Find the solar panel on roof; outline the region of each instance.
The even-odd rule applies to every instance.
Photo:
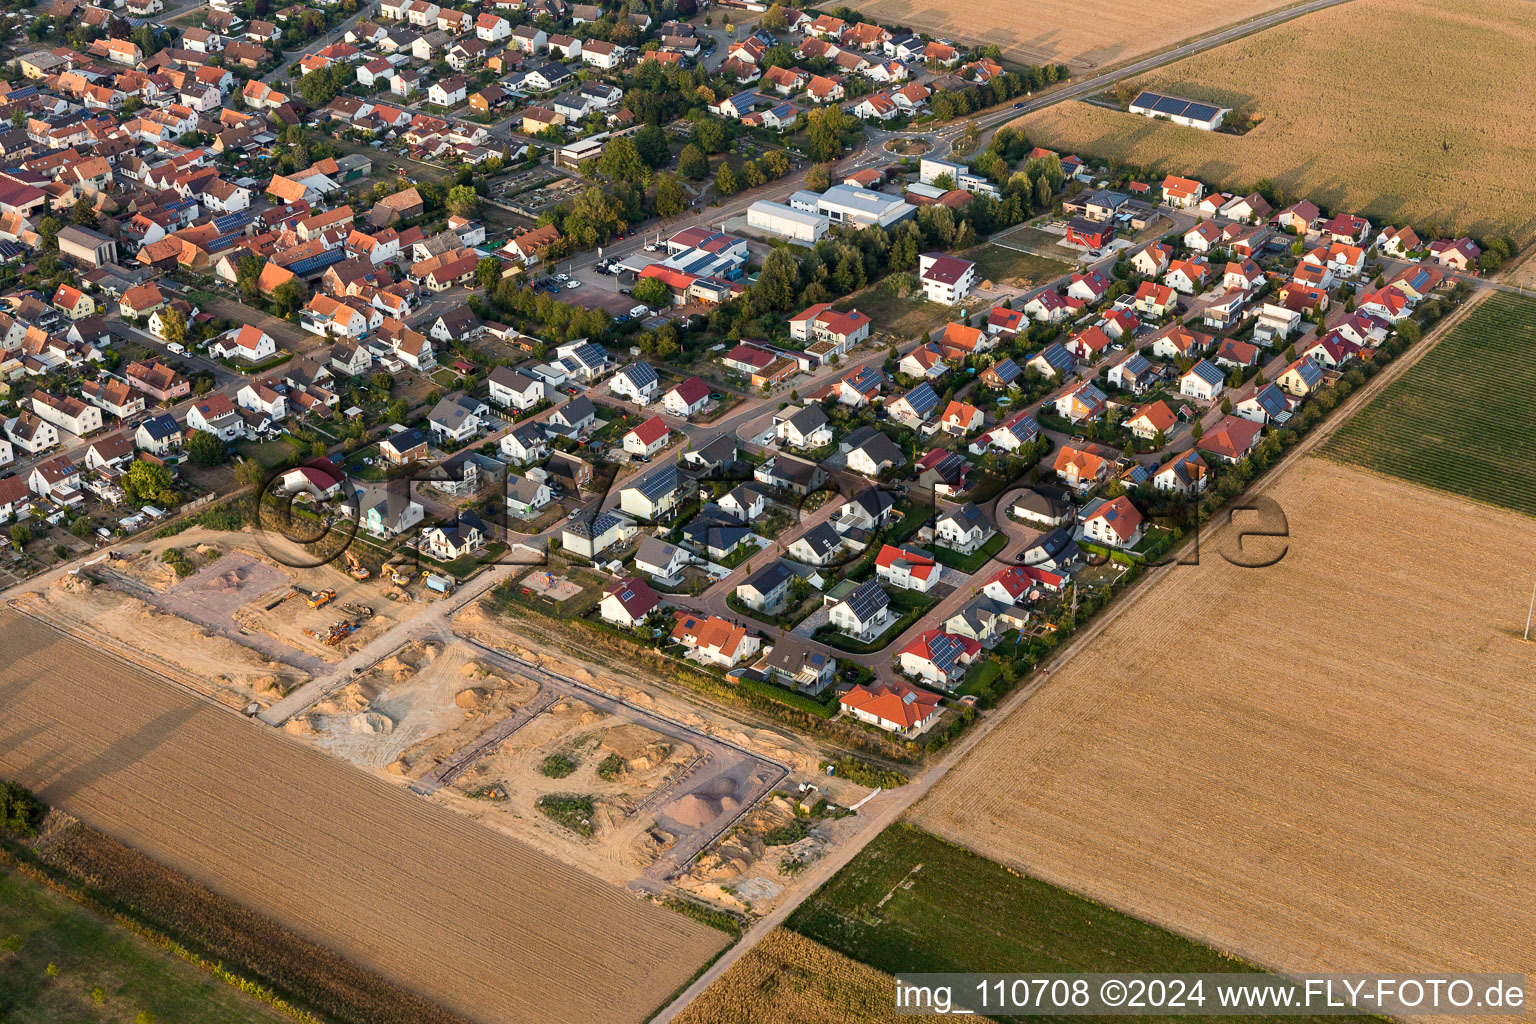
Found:
[[[1210,104],[1196,103],[1190,103],[1185,112],[1185,116],[1198,120],[1210,120],[1218,114],[1218,108]]]
[[[1172,97],[1160,97],[1152,106],[1155,111],[1170,115],[1182,114],[1188,105],[1186,101],[1178,100]]]

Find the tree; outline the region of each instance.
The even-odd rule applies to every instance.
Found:
[[[830,186],[830,169],[827,164],[819,163],[813,165],[806,170],[805,183],[808,190],[819,192],[825,192]]]
[[[273,293],[272,300],[280,315],[285,317],[302,307],[308,298],[304,287],[297,278],[292,278],[276,288]]]
[[[739,190],[739,186],[736,177],[728,162],[721,162],[715,180],[716,191],[722,197],[732,195]]]
[[[0,827],[21,838],[34,838],[47,810],[46,806],[29,790],[13,782],[4,781],[0,783]]]
[[[789,172],[790,168],[789,160],[782,150],[770,150],[758,160],[768,178],[776,179],[783,176]]]
[[[261,258],[253,255],[242,256],[237,265],[237,282],[247,300],[252,301],[256,299],[259,293],[259,279],[265,264]]]
[[[787,249],[775,248],[768,256],[752,290],[752,296],[766,308],[775,311],[788,311],[796,301],[799,285],[799,263]]]
[[[476,283],[483,290],[490,290],[499,281],[502,271],[501,261],[493,257],[484,257],[477,263],[476,274]]]
[[[644,181],[648,174],[647,165],[633,141],[626,137],[608,140],[603,147],[602,155],[597,162],[598,172],[610,180],[637,183]]]
[[[175,504],[171,473],[167,467],[141,460],[132,463],[122,478],[122,487],[128,498],[138,504],[153,504],[159,506]]]
[[[187,338],[187,326],[184,314],[179,310],[173,307],[166,307],[160,313],[163,335],[168,344],[185,345]]]
[[[71,222],[75,225],[95,229],[98,225],[98,217],[89,199],[82,195],[74,204],[71,211]]]
[[[763,28],[774,32],[787,30],[787,16],[782,6],[777,3],[773,3],[765,14],[761,23]]]
[[[634,137],[634,145],[642,160],[650,167],[655,168],[663,166],[670,162],[671,156],[667,135],[664,129],[657,125],[649,124],[639,130]]]
[[[1193,440],[1198,441],[1203,437],[1203,424],[1201,420],[1196,419],[1193,424],[1191,430],[1191,436]]]
[[[27,524],[13,524],[10,529],[9,533],[12,544],[18,550],[33,539],[32,528]]]
[[[1224,414],[1231,414],[1233,406],[1230,395],[1222,397],[1221,409]]]
[[[468,218],[476,214],[480,206],[480,198],[472,186],[464,185],[457,185],[448,190],[447,205],[449,212],[455,215]]]
[[[840,156],[843,150],[842,132],[847,124],[847,118],[840,107],[828,106],[811,112],[808,118],[807,141],[807,151],[813,160],[830,162]]]
[[[748,161],[743,166],[743,180],[747,188],[755,188],[765,183],[767,177],[756,161]]]
[[[630,295],[639,302],[654,309],[666,308],[671,305],[671,293],[668,287],[657,278],[643,278],[634,285]]]
[[[689,142],[682,150],[679,156],[679,172],[690,179],[697,180],[705,178],[708,173],[708,161],[703,150],[697,144]]]
[[[40,221],[37,230],[44,249],[57,251],[57,234],[65,226],[56,218],[48,215]]]
[[[724,152],[727,142],[727,129],[725,123],[721,120],[710,118],[701,118],[694,121],[693,140],[705,153],[714,154]]]
[[[194,465],[205,468],[223,464],[228,458],[224,442],[217,435],[204,431],[194,431],[187,441],[188,456]]]
[[[657,177],[655,192],[655,203],[656,213],[662,217],[670,217],[682,212],[689,206],[686,192],[681,182],[675,174],[663,174]]]

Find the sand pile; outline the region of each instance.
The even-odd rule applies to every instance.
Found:
[[[314,705],[312,713],[319,716],[329,716],[353,714],[367,710],[379,694],[380,688],[365,678],[351,683]]]
[[[480,688],[470,688],[458,692],[455,696],[455,705],[467,711],[477,711],[482,707],[489,695],[488,691]]]
[[[732,795],[727,794],[719,795],[707,792],[688,794],[667,805],[661,813],[686,828],[700,828],[715,820],[724,813],[733,813],[741,808],[740,802]]]
[[[238,589],[246,577],[245,567],[238,567],[222,573],[217,574],[204,581],[202,589],[213,591],[220,591]]]
[[[696,750],[689,744],[674,741],[638,723],[630,723],[607,730],[602,736],[600,743],[601,748],[616,754],[624,760],[626,770],[632,772],[645,772],[667,763],[669,759],[685,761],[693,757]]]
[[[326,725],[329,732],[376,735],[386,735],[394,731],[395,723],[388,716],[372,711],[348,716],[337,716],[330,719]]]

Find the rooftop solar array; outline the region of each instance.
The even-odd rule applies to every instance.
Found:
[[[1214,119],[1223,109],[1211,104],[1197,102],[1159,94],[1143,90],[1132,102],[1131,107],[1146,109],[1157,115],[1172,117],[1183,117],[1198,121],[1209,121]]]

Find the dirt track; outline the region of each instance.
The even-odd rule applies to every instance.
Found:
[[[1293,467],[1270,491],[1290,518],[1290,551],[1276,567],[1236,569],[1216,556],[1219,535],[1203,548],[1202,564],[1169,572],[951,771],[912,813],[917,823],[1022,870],[1275,969],[1381,970],[1536,969],[1536,869],[1531,862],[1536,722],[1529,695],[1536,648],[1519,642],[1531,588],[1528,559],[1508,557],[1536,546],[1536,521],[1310,458]]]
[[[478,1021],[639,1021],[724,943],[724,936],[671,912],[645,904],[551,858],[235,715],[34,622],[5,613],[0,620],[7,658],[0,670],[0,774],[34,788],[43,799],[363,965]]]

